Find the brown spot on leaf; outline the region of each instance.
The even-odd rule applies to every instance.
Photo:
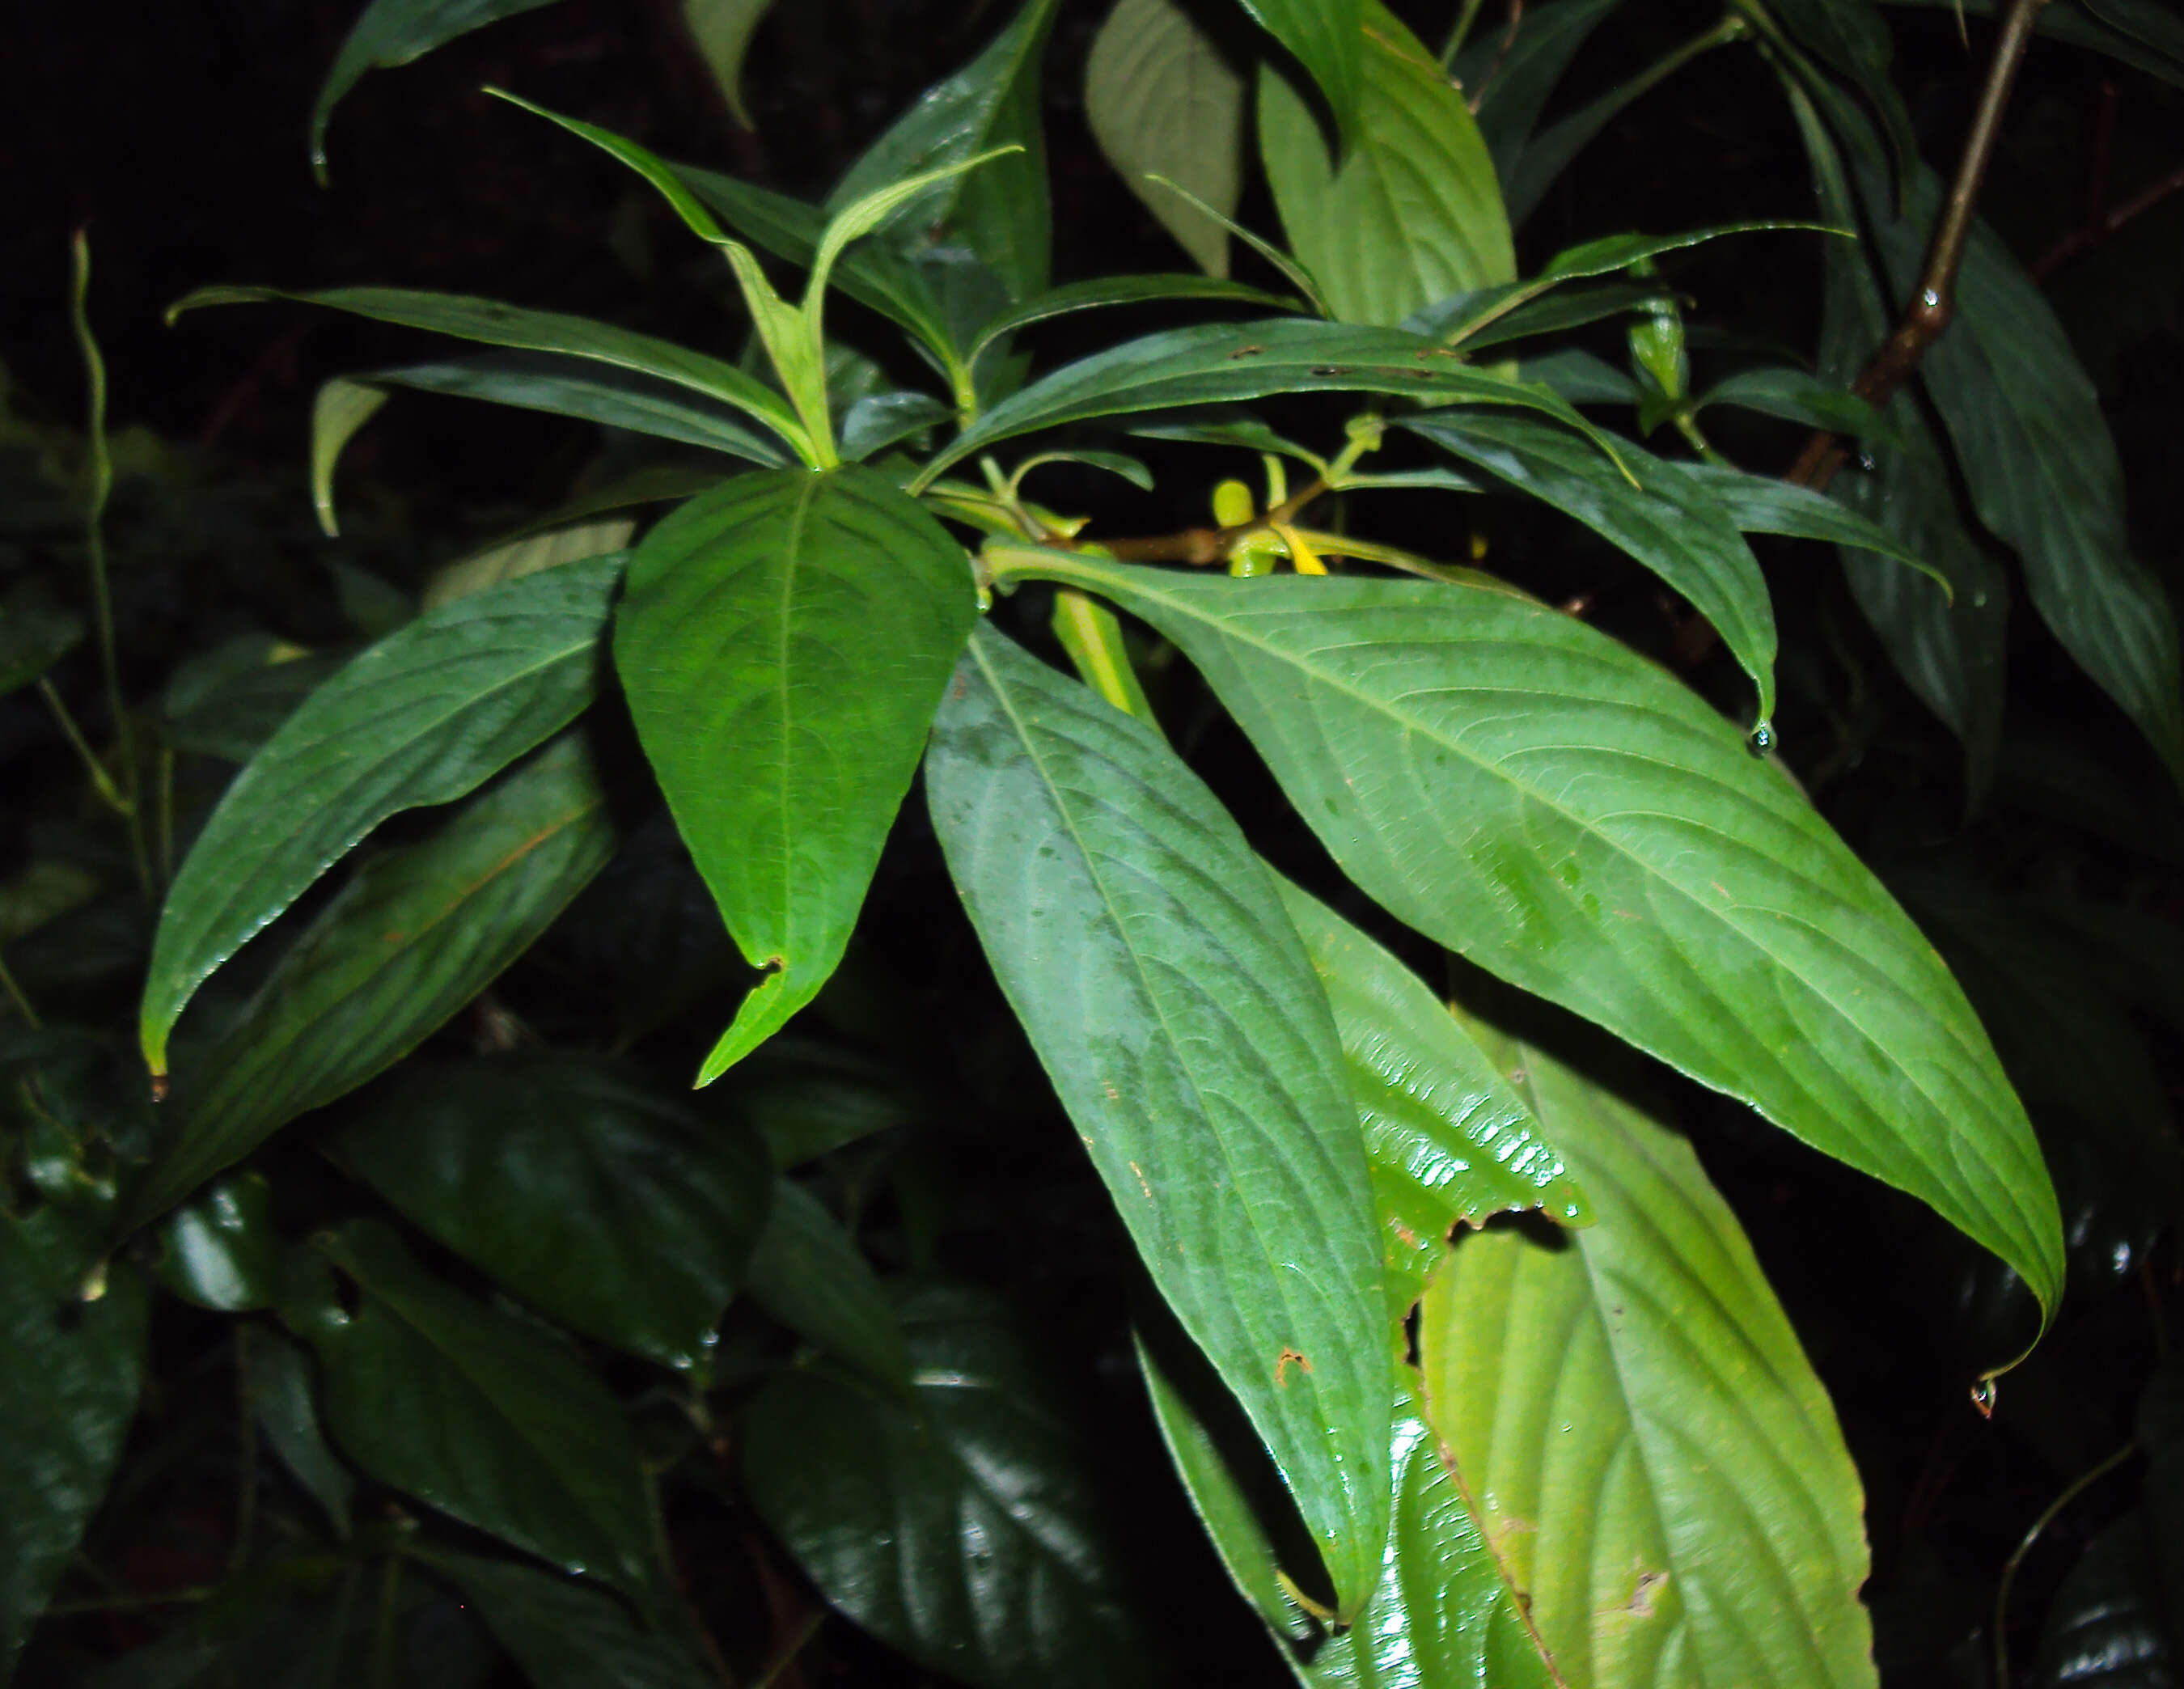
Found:
[[[1647,1619],[1657,1615],[1657,1592],[1669,1581],[1669,1575],[1666,1570],[1646,1569],[1641,1571],[1626,1610],[1634,1617]]]
[[[1246,344],[1229,354],[1231,360],[1262,354],[1265,348],[1262,346],[1256,344]]]
[[[1294,1363],[1302,1373],[1309,1374],[1313,1370],[1309,1361],[1301,1352],[1285,1346],[1279,1357],[1274,1376],[1278,1387],[1287,1388],[1287,1368]]]

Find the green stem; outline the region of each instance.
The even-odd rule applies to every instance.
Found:
[[[1440,62],[1444,71],[1451,70],[1460,53],[1483,6],[1484,0],[1462,0],[1461,9],[1440,54]]]
[[[1145,721],[1157,733],[1161,730],[1133,668],[1118,622],[1112,612],[1076,587],[1058,588],[1051,624],[1054,631],[1084,682],[1117,709]]]
[[[33,1032],[42,1031],[43,1024],[34,1006],[6,964],[3,958],[0,958],[0,989],[22,1016]]]
[[[129,803],[92,748],[49,678],[42,677],[36,684],[68,740],[75,750],[101,799],[125,817],[129,813]]]
[[[1993,1651],[1996,1689],[2008,1689],[2009,1675],[2007,1642],[2007,1610],[2012,1588],[2020,1567],[2036,1541],[2063,1509],[2097,1481],[2120,1466],[2139,1451],[2136,1441],[2129,1441],[2068,1486],[2035,1520],[2004,1565],[1997,1586],[1992,1619]]]
[[[120,792],[141,884],[148,898],[153,891],[150,857],[138,805],[139,778],[135,750],[122,699],[112,596],[102,527],[114,477],[107,437],[108,387],[104,364],[86,312],[90,259],[86,231],[79,228],[72,237],[70,318],[85,366],[88,388],[87,446],[89,476],[84,516],[86,549],[92,588],[105,692],[121,769]]]
[[[382,1575],[376,1629],[371,1681],[374,1689],[390,1689],[396,1681],[394,1673],[398,1615],[398,1597],[404,1561],[399,1552],[388,1554]]]
[[[1676,415],[1673,419],[1674,426],[1702,461],[1711,465],[1725,467],[1731,466],[1724,457],[1711,445],[1700,431],[1694,416],[1686,412]]]

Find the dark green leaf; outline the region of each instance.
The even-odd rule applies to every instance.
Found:
[[[460,599],[424,616],[363,653],[298,708],[225,793],[170,890],[153,953],[141,1015],[142,1046],[154,1073],[164,1072],[168,1034],[201,983],[382,821],[404,809],[454,801],[563,727],[590,702],[597,683],[597,647],[625,558],[616,555],[535,574]]]
[[[1223,216],[1233,219],[1242,192],[1244,78],[1178,0],[1119,0],[1096,36],[1085,66],[1085,116],[1099,148],[1126,183],[1210,277],[1226,277],[1229,268],[1228,232],[1223,223],[1146,176],[1151,174],[1173,182]]]
[[[1462,344],[1473,354],[1495,346],[1524,338],[1557,333],[1639,309],[1650,309],[1661,294],[1657,286],[1635,283],[1608,283],[1589,287],[1559,290],[1518,306],[1488,324],[1463,334]],[[1405,326],[1418,327],[1424,318],[1423,315]],[[1486,289],[1490,295],[1503,292]]]
[[[320,1422],[310,1357],[303,1347],[270,1325],[254,1322],[238,1327],[245,1397],[257,1424],[288,1470],[324,1508],[337,1535],[346,1540],[351,1530],[350,1505],[354,1488],[354,1478],[327,1447]]]
[[[886,1385],[906,1390],[910,1364],[894,1312],[877,1276],[842,1228],[816,1198],[793,1180],[780,1179],[774,1185],[772,1207],[746,1274],[751,1299],[779,1322]]]
[[[1680,465],[1657,459],[1624,441],[1617,449],[1641,484],[1636,488],[1587,443],[1565,431],[1524,418],[1474,410],[1405,419],[1404,425],[1509,487],[1550,504],[1601,534],[1680,593],[1713,624],[1758,688],[1758,721],[1766,722],[1773,712],[1776,633],[1765,580],[1741,532],[1708,488],[1691,478]]]
[[[1697,398],[1693,409],[1702,410],[1710,405],[1726,404],[1869,441],[1889,439],[1891,432],[1886,421],[1870,404],[1847,389],[1819,380],[1793,368],[1758,368],[1741,371],[1718,383]]]
[[[2051,1604],[2037,1654],[2023,1681],[2031,1689],[2166,1689],[2184,1669],[2184,1647],[2173,1628],[2174,1609],[2165,1611],[2146,1510],[2135,1509],[2099,1532],[2066,1575]]]
[[[785,470],[745,475],[686,504],[652,530],[636,553],[617,622],[615,657],[640,737],[680,828],[732,934],[752,965],[768,969],[705,1062],[699,1083],[713,1079],[776,1031],[813,996],[839,961],[890,824],[915,769],[932,711],[976,614],[973,585],[963,549],[919,505],[873,472],[852,465],[822,476]]]
[[[0,1681],[11,1675],[20,1647],[103,1496],[136,1410],[150,1300],[135,1271],[118,1263],[106,1270],[102,1296],[83,1301],[86,1279],[98,1257],[68,1219],[49,1206],[25,1218],[0,1212]]]
[[[281,1240],[272,1219],[270,1189],[261,1174],[246,1172],[220,1181],[170,1216],[163,1230],[164,1254],[158,1270],[165,1286],[186,1300],[219,1312],[238,1313],[272,1307],[280,1296]]]
[[[1559,1223],[1588,1224],[1591,1212],[1524,1103],[1422,981],[1373,939],[1289,881],[1275,880],[1329,999],[1348,1065],[1379,1207],[1391,1314],[1401,1317],[1414,1304],[1440,1245],[1458,1224],[1479,1226],[1496,1212],[1540,1208]]]
[[[311,115],[309,137],[311,159],[323,183],[326,176],[325,134],[332,109],[363,75],[371,70],[397,67],[410,62],[452,39],[499,20],[553,3],[553,0],[371,0],[348,34],[316,98]]]
[[[1524,378],[1550,388],[1572,404],[1613,404],[1635,405],[1640,399],[1639,388],[1630,376],[1591,353],[1573,348],[1524,360],[1520,368]]]
[[[409,1551],[426,1569],[459,1589],[537,1689],[714,1689],[717,1681],[690,1651],[663,1629],[648,1629],[615,1597],[527,1566],[426,1547]]]
[[[699,393],[757,418],[810,461],[811,445],[790,405],[779,393],[736,366],[673,343],[597,321],[460,295],[379,287],[337,288],[304,293],[247,287],[214,287],[197,290],[170,309],[169,318],[199,306],[284,299],[350,312],[367,318],[518,350],[591,360]]]
[[[2176,86],[2184,86],[2184,60],[2148,48],[2137,36],[2111,26],[2069,0],[2050,0],[2038,13],[2036,27],[2039,34],[2103,53]],[[1993,14],[1993,0],[1890,0],[1896,4],[1941,7],[1984,18]]]
[[[858,463],[913,434],[918,434],[950,419],[954,414],[948,405],[928,394],[911,389],[868,394],[851,404],[841,417],[839,449],[844,461]]]
[[[766,1144],[777,1169],[788,1170],[869,1135],[923,1118],[928,1107],[906,1083],[885,1065],[844,1050],[779,1039],[739,1073],[735,1101]]]
[[[311,653],[266,634],[243,634],[184,660],[175,668],[159,705],[163,737],[176,750],[239,763],[249,762],[301,703],[345,665],[354,650]]]
[[[928,795],[949,867],[995,972],[1162,1293],[1240,1400],[1292,1487],[1343,1601],[1354,1603],[1371,1586],[1386,1525],[1387,1366],[1369,1185],[1336,1034],[1321,989],[1272,884],[1225,811],[1154,732],[983,628],[948,690],[927,766]]]
[[[1505,25],[1497,24],[1480,32],[1457,58],[1452,69],[1457,87],[1477,105],[1477,124],[1504,186],[1510,181],[1512,166],[1530,137],[1545,104],[1575,55],[1620,0],[1550,0],[1550,3],[1528,6]]]
[[[84,630],[81,618],[66,610],[26,602],[0,604],[0,697],[34,683],[81,642]]]
[[[1868,1573],[1861,1487],[1830,1405],[1728,1205],[1708,1183],[1687,1142],[1534,1047],[1488,1041],[1565,1156],[1598,1211],[1598,1224],[1545,1244],[1512,1227],[1460,1235],[1421,1304],[1418,1342],[1428,1418],[1451,1468],[1565,1682],[1608,1685],[1693,1682],[1841,1686],[1875,1685],[1869,1621],[1857,1594]]]
[[[1364,0],[1241,0],[1244,8],[1305,67],[1317,82],[1340,128],[1348,135],[1362,120],[1368,81],[1365,65],[1368,48],[1366,23],[1369,8]]]
[[[1359,886],[1403,921],[1518,985],[1574,1009],[1702,1082],[1742,1099],[1804,1140],[1918,1196],[2011,1264],[2048,1307],[2060,1289],[2062,1244],[2055,1203],[2029,1125],[1960,989],[1902,911],[1792,787],[1697,698],[1649,663],[1584,623],[1496,586],[1351,578],[1208,579],[1057,554],[1041,554],[1037,572],[1109,598],[1177,642],[1264,755],[1304,819]]]
[[[1338,168],[1305,98],[1272,65],[1262,66],[1257,94],[1261,152],[1291,251],[1313,277],[1334,319],[1346,322],[1392,326],[1444,296],[1514,280],[1516,260],[1493,167],[1468,109],[1431,54],[1378,0],[1363,0],[1362,104]]]
[[[902,208],[890,224],[900,248],[963,246],[1000,276],[1011,300],[1022,301],[1045,289],[1050,270],[1051,220],[1041,114],[1040,66],[1056,0],[1028,0],[1015,20],[965,69],[930,88],[849,170],[826,201],[830,213],[921,173],[956,164],[997,148],[1019,144],[1026,150],[943,182]]]
[[[378,1222],[357,1221],[315,1240],[315,1247],[356,1284],[359,1296],[354,1313],[331,1302],[313,1313],[304,1329],[324,1368],[327,1419],[340,1446],[374,1477],[574,1574],[596,1575],[642,1602],[648,1585],[649,1503],[637,1453],[620,1408],[594,1374],[555,1340],[451,1289],[420,1269],[391,1229]]]
[[[833,1605],[918,1663],[986,1689],[1036,1684],[1060,1689],[1145,1681],[1148,1664],[1100,1519],[1100,1493],[1067,1410],[1035,1378],[1003,1308],[975,1292],[935,1286],[899,1291],[894,1299],[915,1370],[912,1402],[827,1369],[780,1373],[763,1386],[745,1412],[741,1452],[744,1486],[754,1506]]]
[[[589,760],[580,741],[562,740],[484,792],[432,837],[369,857],[279,963],[237,1021],[177,1077],[171,1106],[181,1112],[173,1142],[130,1200],[131,1224],[154,1217],[296,1117],[344,1095],[406,1054],[520,956],[607,861],[615,835]]]
[[[771,6],[772,0],[682,0],[684,21],[733,117],[747,131],[755,126],[741,94],[741,73],[750,38]]]
[[[1769,11],[1797,41],[1839,76],[1856,86],[1865,109],[1878,114],[1897,172],[1907,175],[1916,167],[1916,140],[1907,107],[1891,75],[1892,42],[1887,25],[1874,0],[1770,0]]]
[[[574,355],[516,352],[403,366],[344,378],[355,384],[405,387],[576,417],[609,426],[704,448],[764,465],[778,466],[789,460],[775,438],[755,434],[743,424],[739,409],[694,396],[691,387],[629,369],[599,367]]]
[[[982,329],[975,346],[980,350],[1001,336],[1037,321],[1073,312],[1154,301],[1200,301],[1242,304],[1279,309],[1295,308],[1295,302],[1252,287],[1211,276],[1145,275],[1098,278],[1053,288],[1002,313]]]
[[[1056,371],[992,409],[929,462],[920,480],[927,484],[944,469],[1006,438],[1093,417],[1251,399],[1280,393],[1346,391],[1401,394],[1429,401],[1511,405],[1542,411],[1596,438],[1602,438],[1548,389],[1462,365],[1446,349],[1400,330],[1290,319],[1276,319],[1242,325],[1210,325],[1167,331],[1131,341]]]
[[[565,1052],[409,1067],[374,1095],[335,1143],[336,1156],[420,1229],[478,1265],[510,1291],[567,1327],[663,1364],[688,1369],[702,1363],[763,1226],[773,1177],[767,1156],[751,1134],[695,1115],[685,1103],[601,1059]]]
[[[1872,551],[1878,558],[1918,571],[1947,590],[1947,577],[1886,531],[1846,506],[1799,484],[1743,471],[1725,465],[1691,462],[1677,465],[1720,505],[1740,531],[1826,541]]]

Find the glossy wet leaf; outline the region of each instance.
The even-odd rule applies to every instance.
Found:
[[[916,766],[931,714],[976,615],[972,578],[962,549],[918,504],[874,473],[852,465],[822,476],[791,470],[748,474],[687,504],[651,531],[634,555],[616,624],[615,659],[638,733],[683,838],[737,944],[754,966],[768,969],[705,1065],[700,1083],[713,1079],[772,1034],[816,993],[839,961],[890,824]]]
[[[536,1689],[716,1689],[717,1680],[665,1625],[648,1629],[621,1600],[600,1590],[525,1565],[428,1547],[410,1552],[429,1572],[457,1589]]]
[[[1591,1198],[1598,1223],[1547,1242],[1511,1227],[1461,1235],[1426,1292],[1418,1331],[1427,1418],[1562,1676],[1573,1689],[1689,1682],[1836,1686],[1875,1684],[1868,1619],[1857,1597],[1868,1573],[1860,1486],[1829,1403],[1729,1207],[1707,1180],[1688,1143],[1535,1048],[1511,1041],[1492,1046]]]
[[[664,1365],[688,1368],[702,1363],[764,1225],[773,1180],[771,1162],[753,1134],[697,1115],[682,1099],[608,1062],[571,1051],[410,1067],[371,1095],[332,1145],[337,1158],[421,1229],[481,1268],[509,1291],[565,1326]]]
[[[989,959],[1162,1294],[1239,1399],[1293,1489],[1341,1597],[1354,1602],[1370,1584],[1385,1525],[1387,1365],[1370,1190],[1340,1047],[1323,994],[1270,879],[1216,799],[1154,732],[983,628],[949,686],[926,768],[928,800],[948,865]]]
[[[2030,1670],[2020,1680],[2031,1689],[2162,1689],[2184,1670],[2184,1644],[2174,1627],[2175,1610],[2166,1606],[2159,1575],[2148,1513],[2140,1507],[2108,1525],[2089,1543],[2055,1591]]]
[[[1472,411],[1406,419],[1405,426],[1513,489],[1547,503],[1598,532],[1676,590],[1712,623],[1758,688],[1757,720],[1765,722],[1773,714],[1776,630],[1765,579],[1738,528],[1708,489],[1686,474],[1680,465],[1655,458],[1624,441],[1616,448],[1638,482],[1637,487],[1584,440],[1565,430],[1519,417]]]
[[[236,1328],[243,1375],[243,1395],[256,1425],[282,1463],[325,1511],[338,1537],[349,1536],[355,1479],[326,1444],[319,1413],[314,1364],[306,1349],[269,1323],[247,1322]]]
[[[421,606],[426,612],[499,584],[550,569],[622,552],[634,534],[637,521],[630,516],[616,515],[519,535],[441,567],[426,578]]]
[[[683,19],[702,59],[736,120],[748,131],[755,126],[741,89],[742,69],[752,36],[770,8],[772,0],[682,0]]]
[[[428,1275],[384,1223],[358,1220],[314,1240],[314,1247],[356,1286],[354,1313],[331,1300],[301,1318],[322,1367],[327,1420],[341,1448],[375,1478],[565,1569],[603,1579],[642,1603],[648,1580],[649,1506],[637,1453],[619,1405],[569,1346]]]
[[[1557,1223],[1585,1224],[1591,1216],[1583,1196],[1524,1101],[1422,980],[1371,938],[1292,883],[1275,881],[1329,999],[1351,1075],[1381,1222],[1390,1314],[1401,1315],[1414,1303],[1441,1243],[1459,1223],[1477,1226],[1496,1212],[1539,1208]]]
[[[1947,576],[1886,529],[1842,504],[1797,483],[1743,471],[1727,465],[1694,461],[1677,465],[1720,505],[1740,531],[1830,542],[1872,552],[1879,560],[1918,571],[1947,589]]]
[[[1694,410],[1720,404],[1752,410],[1780,419],[1865,440],[1885,438],[1889,432],[1886,421],[1872,406],[1852,393],[1797,370],[1770,367],[1742,371],[1713,385],[1695,399]]]
[[[1751,753],[1738,732],[1664,672],[1584,623],[1493,585],[1340,578],[1208,579],[1058,554],[1039,554],[1037,572],[1106,597],[1178,643],[1263,755],[1298,811],[1353,880],[1399,918],[1517,985],[1570,1007],[1702,1082],[1742,1099],[1808,1143],[1915,1195],[2015,1268],[2048,1307],[2060,1289],[2061,1241],[2054,1200],[2027,1121],[1961,990],[1900,908],[1787,781]]]
[[[900,1390],[908,1387],[909,1362],[895,1313],[876,1274],[839,1224],[802,1185],[783,1178],[776,1182],[765,1225],[747,1267],[746,1285],[752,1301],[785,1326],[882,1384]]]
[[[346,287],[302,293],[248,287],[214,287],[197,290],[170,309],[169,318],[199,306],[286,299],[515,350],[591,361],[694,393],[761,421],[808,460],[811,444],[794,411],[781,394],[732,364],[666,341],[594,321],[466,296],[381,287]]]
[[[1362,98],[1355,129],[1336,163],[1312,106],[1276,69],[1262,67],[1257,92],[1260,147],[1290,250],[1312,276],[1337,321],[1392,326],[1435,299],[1515,279],[1515,259],[1493,165],[1462,97],[1415,36],[1375,0],[1364,0]]]
[[[134,1269],[117,1261],[108,1268],[104,1292],[96,1302],[82,1301],[85,1278],[100,1252],[60,1212],[48,1207],[25,1217],[0,1213],[0,1680],[11,1675],[18,1652],[104,1496],[134,1416],[143,1364],[149,1297]]]
[[[1000,278],[1010,299],[1022,301],[1045,289],[1050,270],[1051,220],[1041,111],[1040,67],[1056,0],[1027,0],[1012,21],[964,69],[929,88],[848,170],[825,202],[830,213],[914,176],[960,164],[998,147],[1021,146],[1024,152],[944,181],[903,208],[892,224],[902,248],[950,245],[966,248]]]
[[[475,798],[431,837],[370,856],[280,961],[233,1025],[176,1075],[168,1107],[176,1113],[174,1140],[128,1200],[132,1224],[156,1216],[298,1116],[332,1101],[382,1072],[450,1018],[530,946],[612,855],[615,833],[588,755],[579,742],[565,740],[549,747]]]
[[[944,468],[1010,438],[1090,418],[1233,402],[1293,392],[1349,391],[1408,395],[1429,401],[1512,406],[1537,410],[1599,437],[1550,389],[1462,365],[1444,349],[1399,330],[1295,319],[1276,319],[1240,325],[1210,325],[1167,331],[1131,341],[1056,371],[991,409],[928,463],[923,478],[928,481]]]
[[[234,1313],[272,1307],[280,1296],[281,1240],[272,1218],[272,1190],[261,1173],[244,1173],[218,1181],[193,1201],[172,1212],[163,1229],[159,1276],[167,1288],[186,1300],[214,1311]]]
[[[1371,38],[1368,19],[1379,25],[1368,0],[1240,0],[1245,11],[1280,42],[1312,76],[1340,128],[1348,135],[1362,117],[1368,85],[1365,65]]]
[[[1291,307],[1295,302],[1262,290],[1214,276],[1144,275],[1112,276],[1067,284],[1049,290],[1000,315],[982,328],[977,344],[980,348],[1006,333],[1029,324],[1079,311],[1156,301],[1247,304],[1264,309]]]
[[[589,703],[596,687],[599,638],[625,559],[616,555],[534,575],[462,599],[421,617],[362,654],[299,706],[225,793],[170,889],[153,948],[140,1018],[142,1048],[154,1073],[164,1072],[167,1035],[202,982],[383,820],[405,808],[447,803],[464,795],[568,722]]]
[[[373,69],[396,67],[410,62],[452,39],[499,20],[553,3],[554,0],[371,0],[349,31],[315,101],[310,118],[309,141],[312,161],[323,183],[326,175],[325,136],[332,109],[363,75]]]
[[[1241,197],[1244,96],[1243,75],[1178,0],[1118,0],[1095,40],[1085,67],[1085,116],[1100,149],[1130,189],[1209,276],[1228,276],[1230,238],[1223,225],[1163,187],[1144,180],[1149,173],[1175,182],[1223,215],[1233,218]]]
[[[1061,1689],[1141,1681],[1145,1644],[1131,1617],[1128,1585],[1106,1536],[1100,1492],[1066,1405],[1036,1374],[1002,1307],[986,1294],[934,1285],[901,1290],[893,1297],[914,1366],[911,1402],[831,1368],[780,1372],[761,1386],[744,1414],[741,1452],[744,1486],[754,1508],[833,1606],[920,1664],[991,1689],[1034,1682]]]

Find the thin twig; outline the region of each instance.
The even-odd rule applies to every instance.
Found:
[[[2011,1590],[2020,1566],[2042,1535],[2062,1510],[2098,1480],[2117,1469],[2139,1451],[2136,1441],[2129,1441],[2068,1486],[2033,1523],[2004,1565],[1997,1586],[1992,1619],[1996,1689],[2008,1689],[2009,1675],[2007,1643],[2007,1609]]]
[[[2029,273],[2036,282],[2044,282],[2072,260],[2099,248],[2131,221],[2184,190],[2184,165],[2181,165],[2101,219],[2097,225],[2065,234],[2031,266]]]
[[[11,1001],[33,1032],[43,1031],[43,1023],[34,1006],[3,959],[0,959],[0,993]]]
[[[1523,19],[1524,0],[1511,0],[1508,25],[1495,58],[1476,88],[1471,91],[1466,103],[1470,114],[1475,117],[1479,110],[1485,94],[1503,66],[1518,36]]]
[[[1956,284],[1966,242],[2007,103],[2045,0],[2011,0],[1959,161],[1928,245],[1916,291],[1894,333],[1874,355],[1853,384],[1853,391],[1877,409],[1884,406],[1914,371],[1925,352],[1947,328],[1953,316]],[[1823,430],[1814,436],[1786,478],[1793,483],[1823,491],[1849,454],[1841,437]]]

